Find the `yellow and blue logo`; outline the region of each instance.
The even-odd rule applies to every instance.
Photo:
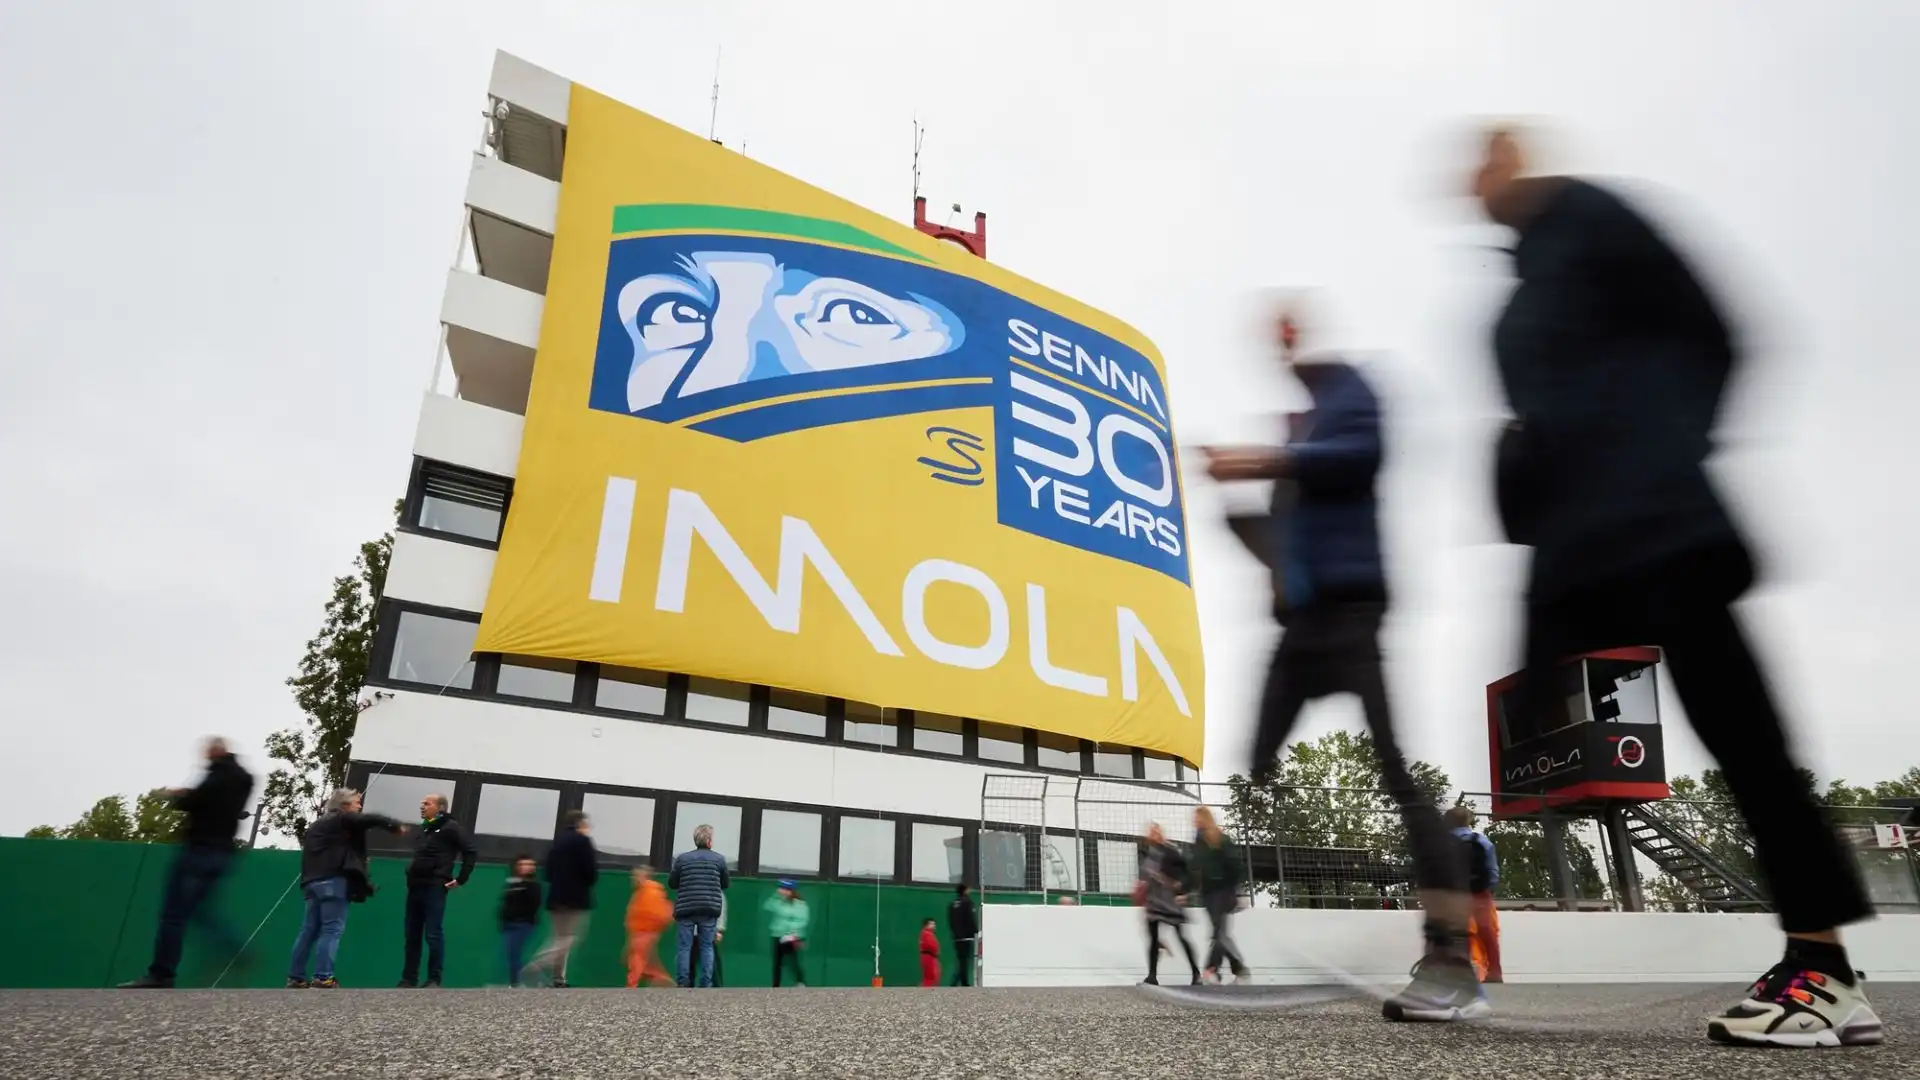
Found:
[[[576,86],[556,242],[515,495],[482,625],[479,648],[611,663],[761,683],[891,706],[959,714],[1200,759],[1203,670],[1189,575],[1185,516],[1163,370],[1150,344],[1125,325],[963,253]]]

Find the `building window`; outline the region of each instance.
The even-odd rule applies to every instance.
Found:
[[[820,869],[822,818],[818,813],[766,808],[762,813],[758,859],[758,873],[770,876],[785,875],[818,876]]]
[[[1043,768],[1080,772],[1082,764],[1080,739],[1047,732],[1039,732],[1037,764]]]
[[[392,680],[441,687],[472,688],[474,673],[471,657],[478,627],[477,621],[450,618],[413,611],[401,611],[395,633],[388,675]]]
[[[660,717],[666,714],[668,676],[662,673],[639,669],[602,665],[596,682],[594,702],[597,707],[649,716]]]
[[[420,529],[470,538],[491,545],[498,545],[512,482],[505,478],[432,461],[422,461],[419,472],[420,494],[411,524]]]
[[[1179,779],[1178,762],[1173,758],[1147,753],[1144,757],[1144,779],[1151,781],[1165,783],[1176,783]]]
[[[844,878],[891,879],[895,872],[895,852],[897,825],[896,821],[878,818],[842,816],[839,823],[838,876]]]
[[[951,884],[964,880],[964,829],[959,826],[914,821],[911,826],[911,880],[915,882]]]
[[[980,879],[983,889],[1027,890],[1027,836],[1023,833],[995,830],[983,830],[979,837],[981,870]]]
[[[964,721],[959,717],[938,713],[916,711],[913,720],[913,748],[919,751],[958,756],[964,753]]]
[[[456,782],[446,778],[399,775],[382,772],[377,773],[368,780],[363,795],[363,811],[384,814],[404,822],[416,822],[421,819],[420,804],[430,794],[444,795],[451,803],[456,794]]]
[[[1020,728],[996,723],[981,722],[978,729],[977,755],[984,760],[1021,764],[1025,763],[1024,731]]]
[[[527,787],[490,783],[484,783],[474,824],[475,832],[483,835],[545,840],[552,840],[556,834],[560,792],[556,789]]]
[[[1096,751],[1094,755],[1094,775],[1119,778],[1134,778],[1133,756],[1130,750],[1103,748]]]
[[[863,703],[846,701],[842,737],[846,742],[891,747],[899,746],[898,710],[887,709]]]
[[[724,856],[730,869],[738,866],[742,811],[739,806],[682,800],[677,805],[671,849],[675,854],[694,848],[693,830],[701,824],[711,825],[713,831],[712,849]]]
[[[609,855],[643,857],[650,856],[655,820],[655,802],[650,798],[595,792],[585,794],[582,808],[591,820],[592,838],[598,850]]]
[[[576,665],[574,661],[524,656],[502,656],[497,681],[497,693],[507,696],[568,703],[573,701]]]
[[[692,721],[738,727],[748,727],[751,708],[751,686],[706,678],[695,677],[690,679],[685,711],[686,718]]]
[[[780,690],[770,691],[767,724],[769,731],[823,739],[826,734],[826,698],[816,695]]]

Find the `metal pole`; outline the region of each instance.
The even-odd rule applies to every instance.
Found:
[[[1076,778],[1073,799],[1074,837],[1073,854],[1079,865],[1077,872],[1073,876],[1072,881],[1076,886],[1076,900],[1084,899],[1085,891],[1085,879],[1087,872],[1087,860],[1084,852],[1081,829],[1080,812],[1080,794],[1084,780]]]
[[[1613,806],[1605,810],[1605,820],[1612,844],[1612,853],[1623,911],[1639,912],[1644,910],[1637,865],[1633,858],[1633,849],[1625,820],[1625,813],[1623,807]]]
[[[1549,808],[1543,808],[1541,816],[1547,851],[1550,880],[1558,906],[1564,911],[1577,910],[1577,893],[1567,857],[1565,822]]]
[[[252,817],[253,818],[247,847],[252,850],[256,845],[261,819],[264,813],[265,799],[262,799],[255,807]]]

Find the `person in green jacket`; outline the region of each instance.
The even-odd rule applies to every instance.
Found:
[[[796,986],[805,987],[805,978],[801,960],[801,951],[808,932],[810,916],[806,902],[799,898],[793,880],[780,880],[778,894],[768,898],[763,907],[773,945],[773,962],[772,985],[780,988],[784,966],[789,958],[792,963]]]
[[[1229,962],[1236,981],[1246,981],[1250,973],[1236,945],[1229,936],[1228,921],[1240,905],[1238,887],[1244,875],[1241,853],[1219,826],[1210,808],[1202,806],[1195,809],[1196,838],[1189,860],[1195,886],[1211,922],[1212,940],[1205,971],[1207,980],[1217,982],[1222,960]]]

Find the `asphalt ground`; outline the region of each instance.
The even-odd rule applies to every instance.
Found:
[[[938,1078],[1284,1077],[1503,1080],[1507,1078],[1847,1078],[1920,1078],[1920,984],[1888,984],[1871,990],[1890,1040],[1881,1047],[1798,1051],[1721,1047],[1705,1040],[1704,1019],[1738,995],[1740,988],[1652,984],[1491,987],[1499,1024],[1397,1025],[1381,1021],[1375,1000],[1337,988],[1279,987],[1213,991],[1198,1006],[1134,989],[796,989],[652,990],[0,991],[0,1077],[13,1078],[470,1078],[733,1077]]]

